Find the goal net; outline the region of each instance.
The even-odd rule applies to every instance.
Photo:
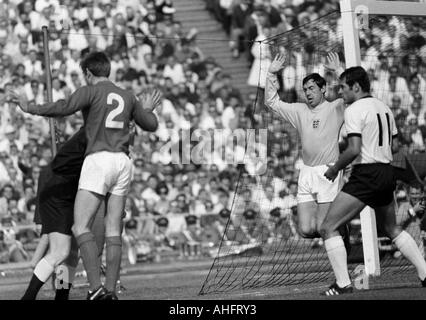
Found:
[[[269,58],[284,49],[287,54],[286,68],[279,74],[281,100],[292,103],[305,101],[301,80],[307,75],[314,72],[321,74],[327,81],[327,100],[338,99],[337,76],[323,67],[329,52],[337,52],[344,68],[343,36],[339,11],[332,13],[286,32],[268,38],[259,45],[260,55],[265,60],[260,63],[258,97],[255,108],[259,128],[268,129],[268,163],[266,173],[262,175],[250,175],[242,168],[229,219],[224,230],[223,238],[209,273],[199,294],[220,293],[232,291],[297,285],[304,286],[335,280],[324,247],[319,239],[303,239],[296,233],[297,219],[296,195],[298,173],[301,163],[301,147],[298,135],[291,125],[267,111],[263,103],[262,72],[266,72]],[[409,193],[415,193],[409,184],[416,186],[423,193],[423,187],[420,183],[425,175],[425,146],[421,135],[424,122],[423,111],[415,108],[424,108],[426,100],[426,81],[424,49],[421,53],[416,39],[405,35],[425,32],[424,19],[389,16],[369,16],[367,28],[360,30],[361,54],[361,64],[370,74],[373,95],[384,101],[392,108],[402,137],[402,152],[397,156],[394,165],[400,169],[399,176],[406,182],[399,182],[396,194],[397,220],[410,233],[423,251],[420,219],[409,219]],[[378,229],[381,275],[403,274],[412,267],[400,256],[391,242]],[[351,222],[351,238],[352,250],[347,258],[351,277],[355,277],[364,261],[359,216]],[[351,173],[347,169],[345,177]]]

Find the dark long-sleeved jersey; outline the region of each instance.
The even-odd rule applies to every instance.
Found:
[[[81,87],[74,92],[68,100],[62,100],[52,103],[48,103],[30,108],[28,112],[34,114],[51,117],[64,116],[70,115],[81,109],[85,125],[85,130],[87,141],[85,156],[99,151],[120,152],[129,153],[129,142],[130,132],[129,125],[132,120],[143,129],[149,131],[155,131],[157,127],[158,123],[155,115],[145,110],[135,96],[131,93],[118,87],[109,81],[101,81],[94,85]]]

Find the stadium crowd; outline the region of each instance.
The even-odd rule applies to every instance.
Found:
[[[48,119],[21,113],[8,98],[7,90],[11,88],[20,92],[33,104],[46,102],[45,70],[41,26],[49,25],[49,44],[52,69],[52,86],[53,100],[65,98],[85,82],[79,64],[79,59],[91,50],[105,50],[112,61],[111,80],[138,95],[152,87],[160,87],[164,96],[162,105],[156,110],[159,120],[159,127],[156,133],[145,133],[136,128],[131,150],[134,168],[130,194],[127,201],[125,240],[146,256],[154,250],[168,250],[188,254],[187,244],[218,245],[232,208],[235,216],[224,239],[240,243],[297,237],[294,227],[298,172],[301,161],[297,138],[288,125],[266,114],[254,115],[252,97],[244,97],[232,84],[232,79],[213,58],[205,55],[197,45],[197,30],[184,30],[181,23],[174,19],[175,8],[170,0],[143,1],[135,0],[9,0],[0,2],[0,183],[1,262],[25,261],[37,235],[32,230],[39,171],[52,157]],[[365,30],[361,41],[362,61],[373,77],[373,93],[387,99],[395,113],[404,146],[408,152],[425,152],[426,124],[426,36],[425,19],[385,19],[369,30]],[[223,24],[231,39],[230,47],[235,58],[245,52],[249,62],[255,65],[256,55],[248,40],[260,39],[296,28],[336,9],[339,1],[267,0],[258,1],[242,0],[208,0],[207,6]],[[269,136],[268,145],[256,144],[256,155],[267,149],[266,175],[252,175],[259,164],[252,160],[236,165],[221,156],[220,137],[212,132],[220,128],[226,138],[238,128],[267,128]],[[208,132],[215,148],[207,152],[203,164],[176,162],[169,149],[182,149],[183,132],[187,130],[191,134],[198,129]],[[320,65],[309,64],[302,72],[302,61],[296,54],[284,71],[282,97],[289,102],[302,99],[298,75],[310,72]],[[65,141],[83,124],[79,114],[57,120],[58,142]],[[323,50],[338,40],[340,21],[332,16],[321,32]],[[244,154],[244,148],[233,146],[236,155]],[[326,74],[330,85],[336,79]],[[269,53],[263,59],[271,58]]]

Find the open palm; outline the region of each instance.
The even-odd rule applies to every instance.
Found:
[[[285,64],[286,56],[284,53],[278,53],[274,58],[269,67],[268,71],[271,73],[277,73],[283,69]]]
[[[8,100],[16,104],[20,107],[23,112],[28,112],[28,102],[25,96],[25,95],[20,94],[17,92],[12,90],[8,90],[7,92]]]
[[[324,65],[325,68],[333,71],[337,71],[340,67],[340,61],[338,53],[334,52],[330,52],[327,56],[327,61]]]
[[[147,108],[152,111],[161,103],[161,99],[162,95],[160,91],[156,89],[151,89],[142,93],[141,97],[140,95],[140,100],[144,108]]]

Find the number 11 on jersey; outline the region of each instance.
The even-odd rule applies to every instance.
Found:
[[[379,129],[379,146],[383,146],[383,127],[381,118],[379,113],[377,113],[377,117]],[[388,133],[389,145],[391,145],[392,141],[391,129],[390,122],[389,114],[387,113],[384,114],[386,115],[387,129]]]

